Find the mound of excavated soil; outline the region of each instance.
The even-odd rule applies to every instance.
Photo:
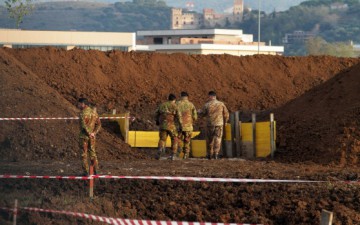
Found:
[[[310,161],[322,163],[339,162],[342,164],[358,164],[360,160],[360,63],[358,65],[339,74],[324,83],[317,86],[298,98],[290,102],[284,106],[276,110],[280,126],[278,139],[280,144],[280,149],[284,150],[280,156],[285,161]]]
[[[205,103],[208,90],[216,90],[220,99],[224,101],[231,111],[239,110],[243,112],[269,110],[279,107],[303,94],[310,89],[359,63],[360,59],[325,57],[302,57],[256,56],[237,57],[226,55],[208,56],[198,55],[139,53],[114,51],[106,52],[78,50],[66,51],[53,48],[39,48],[37,49],[1,49],[1,93],[4,93],[0,103],[2,109],[0,117],[36,117],[40,116],[53,117],[66,117],[76,115],[75,101],[81,96],[88,97],[97,107],[101,114],[115,109],[119,112],[128,111],[137,118],[131,125],[131,129],[144,130],[156,130],[152,116],[157,104],[165,100],[170,92],[178,94],[183,90],[187,90],[196,107],[200,107]],[[7,121],[1,135],[1,156],[8,159],[73,158],[78,155],[77,136],[78,127],[76,121],[43,121],[11,122]],[[323,135],[335,141],[325,148],[311,139],[307,140],[292,128],[294,118],[299,114],[306,114],[305,107],[314,108],[321,99],[316,97],[317,91],[313,91],[313,105],[292,104],[293,110],[284,108],[275,115],[279,122],[281,146],[280,157],[286,161],[311,160],[318,162],[320,158],[326,158],[325,162],[339,162],[338,147],[344,140],[336,139],[345,127],[324,124]],[[100,159],[131,157],[144,157],[132,150],[110,129],[105,127],[99,138],[98,150]],[[311,133],[318,133],[318,121],[307,122],[302,120],[296,122],[296,126]],[[332,105],[337,104],[338,95],[330,104],[318,110],[320,118],[328,119],[321,110],[330,111]],[[340,130],[337,134],[326,129]],[[323,87],[325,92],[329,92],[325,83]],[[349,96],[358,93],[349,91]],[[309,155],[316,155],[312,159]]]

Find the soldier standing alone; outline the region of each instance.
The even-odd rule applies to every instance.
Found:
[[[158,152],[155,159],[160,159],[162,153],[165,152],[166,140],[169,135],[171,139],[171,145],[172,153],[169,159],[173,160],[176,154],[178,146],[178,142],[177,138],[178,134],[176,124],[181,123],[180,119],[180,115],[176,103],[176,96],[173,94],[169,94],[168,101],[164,102],[165,103],[160,104],[155,113],[156,124],[159,125],[159,137],[160,139],[158,143]]]
[[[91,164],[94,168],[94,174],[96,175],[98,172],[98,161],[95,148],[96,140],[96,135],[101,128],[101,123],[98,115],[95,109],[92,109],[89,105],[87,98],[80,98],[78,101],[78,107],[81,111],[79,116],[80,120],[80,126],[79,143],[82,150],[82,165],[84,172],[85,176],[89,175],[89,171],[87,155],[89,153],[90,160]]]
[[[183,150],[184,154],[183,159],[185,159],[189,157],[190,149],[190,142],[192,134],[193,128],[193,124],[197,119],[197,112],[194,105],[188,99],[188,93],[186,92],[181,92],[181,98],[177,103],[179,112],[181,116],[181,126],[179,129],[179,137],[183,143]]]
[[[207,130],[206,134],[207,140],[206,139],[207,145],[207,159],[218,159],[220,150],[223,133],[223,128],[224,124],[228,121],[229,117],[229,113],[227,108],[223,102],[217,100],[215,91],[211,91],[208,93],[209,101],[207,102],[199,113],[202,116],[207,117]]]

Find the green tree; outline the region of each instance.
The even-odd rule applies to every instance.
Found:
[[[353,48],[353,46],[347,43],[341,42],[327,43],[323,38],[319,37],[316,37],[311,39],[306,42],[306,49],[308,54],[311,55],[328,55],[340,57],[353,57],[355,56]]]
[[[16,28],[19,28],[20,25],[23,21],[24,16],[27,15],[31,13],[34,7],[33,3],[32,5],[32,0],[6,0],[5,3],[7,10],[9,14],[9,18],[15,19],[16,23]]]

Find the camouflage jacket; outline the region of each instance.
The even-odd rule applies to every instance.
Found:
[[[160,129],[172,131],[177,130],[177,126],[175,126],[179,123],[181,115],[180,115],[175,102],[171,101],[168,101],[161,104],[160,104],[155,113],[155,120],[158,121]]]
[[[180,126],[183,132],[184,131],[193,131],[193,124],[197,119],[197,112],[195,106],[189,101],[187,97],[182,97],[180,101],[177,102],[178,109],[181,116],[181,122],[180,120],[181,125]]]
[[[98,115],[96,111],[90,107],[87,107],[81,111],[79,116],[80,120],[80,135],[79,133],[80,138],[89,138],[91,133],[98,133],[101,128],[101,123]]]
[[[216,99],[209,101],[206,103],[201,111],[201,115],[207,117],[207,126],[222,126],[228,121],[229,117],[229,112],[227,108],[223,102],[219,101]]]

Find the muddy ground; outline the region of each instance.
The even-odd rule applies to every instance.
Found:
[[[319,224],[321,209],[334,211],[335,224],[360,224],[360,185],[356,183],[344,183],[345,180],[360,180],[360,140],[359,136],[360,114],[360,58],[258,56],[236,57],[226,55],[214,56],[185,55],[179,54],[172,55],[74,50],[68,51],[51,48],[21,49],[0,49],[0,117],[69,117],[77,115],[76,100],[80,97],[88,97],[101,113],[107,113],[115,109],[119,112],[129,111],[137,119],[129,125],[132,130],[157,130],[152,115],[157,105],[171,92],[178,94],[182,89],[190,93],[190,98],[198,109],[204,104],[208,90],[215,90],[232,112],[239,110],[243,121],[248,119],[249,112],[257,112],[266,118],[269,112],[274,112],[278,127],[277,134],[277,151],[274,159],[223,159],[216,161],[197,159],[169,161],[165,159],[160,161],[153,160],[154,149],[138,149],[129,147],[122,139],[113,123],[104,121],[104,128],[98,138],[98,153],[102,173],[117,175],[153,175],[279,179],[303,179],[327,182],[314,184],[236,183],[215,183],[176,181],[132,180],[95,180],[95,198],[91,201],[87,196],[87,182],[68,180],[40,180],[0,179],[0,207],[12,207],[15,198],[24,206],[81,212],[104,216],[138,219],[276,224]],[[79,175],[81,169],[77,143],[78,125],[76,121],[61,121],[1,121],[0,142],[0,174],[65,175]],[[86,220],[57,215],[37,213],[21,213],[18,220],[19,224],[97,224]],[[0,224],[11,224],[8,212],[0,212]],[[203,130],[201,119],[196,125],[196,129]]]

